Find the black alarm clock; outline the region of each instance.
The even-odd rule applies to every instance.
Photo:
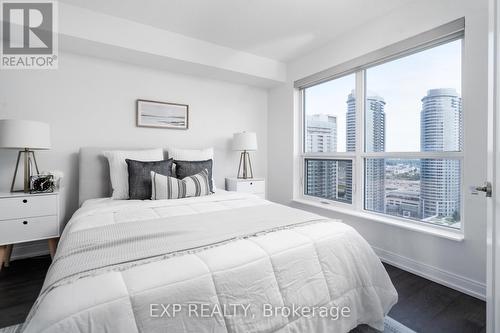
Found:
[[[49,193],[54,191],[54,179],[53,175],[35,175],[30,177],[30,193]]]

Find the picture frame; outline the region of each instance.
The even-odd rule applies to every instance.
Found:
[[[140,99],[136,100],[137,127],[142,127],[161,128],[187,130],[189,127],[189,105],[183,104],[164,102]]]

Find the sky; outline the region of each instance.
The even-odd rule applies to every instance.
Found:
[[[366,88],[369,94],[376,94],[384,98],[385,102],[386,124],[386,152],[412,152],[420,150],[420,113],[422,105],[421,99],[427,94],[427,90],[439,88],[454,88],[461,96],[461,68],[462,40],[458,40],[370,68],[366,70]],[[305,111],[307,115],[318,114],[329,114],[337,116],[337,151],[341,152],[346,150],[346,128],[347,96],[355,87],[355,74],[350,74],[341,78],[320,84],[306,89]]]

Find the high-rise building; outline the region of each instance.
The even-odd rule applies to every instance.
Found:
[[[308,115],[306,121],[306,139],[307,151],[312,152],[337,152],[337,119],[335,116],[324,114],[315,114],[313,115]]]
[[[356,99],[355,95],[354,90],[348,95],[347,103],[346,126],[346,152],[355,152],[356,148]],[[352,164],[348,164],[345,169],[346,183],[346,198],[348,202],[352,202],[352,194],[353,190],[352,185],[352,181],[353,169]]]
[[[462,127],[462,101],[455,89],[431,89],[422,100],[421,121],[421,151],[461,151],[463,146]],[[460,176],[460,162],[456,160],[436,159],[423,159],[421,163],[421,196],[420,201],[421,217],[425,219],[430,217],[460,219],[460,189],[461,185]]]
[[[337,151],[337,120],[336,116],[321,114],[306,116],[306,150],[309,152],[333,152]],[[309,160],[306,165],[307,169],[306,194],[316,196],[333,200],[337,200],[337,168],[336,164],[329,161],[321,160]]]
[[[368,152],[381,152],[385,151],[385,102],[383,98],[374,94],[369,94],[366,100],[365,111],[365,145],[364,149]],[[385,163],[384,159],[366,159],[365,164],[365,209],[380,212],[385,212]],[[354,151],[356,135],[355,130],[356,101],[354,92],[348,95],[347,106],[347,120],[346,143],[348,151]],[[349,175],[347,171],[347,176],[352,180],[352,169]],[[346,183],[351,184],[351,180]]]
[[[385,152],[385,114],[384,109],[386,104],[383,98],[379,96],[373,95],[367,97],[365,109],[365,151],[370,152]],[[385,212],[385,159],[365,159],[365,209],[380,212]]]
[[[347,152],[355,152],[356,148],[356,99],[354,89],[348,96],[347,102],[346,127],[346,148]]]

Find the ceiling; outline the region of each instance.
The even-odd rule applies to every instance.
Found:
[[[412,0],[141,0],[59,0],[61,2],[163,29],[198,39],[280,61],[286,62],[323,45],[337,36],[384,14],[411,1]]]

